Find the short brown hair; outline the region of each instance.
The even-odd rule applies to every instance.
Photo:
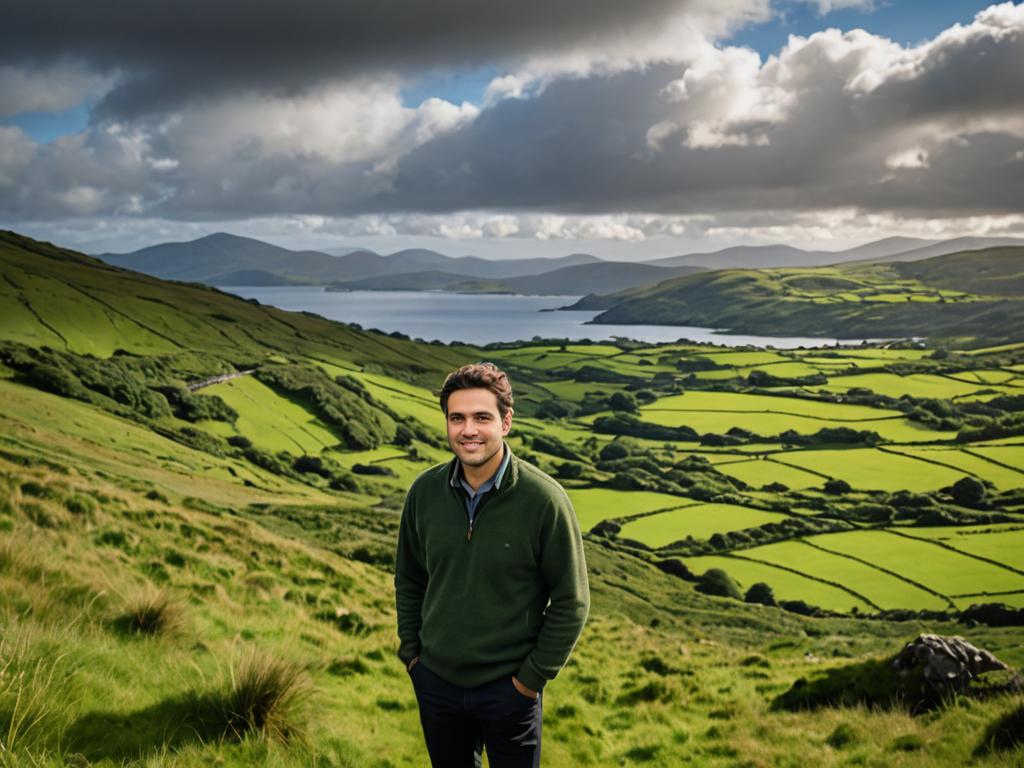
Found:
[[[442,411],[447,415],[447,405],[450,394],[461,389],[476,388],[488,389],[496,396],[499,413],[502,419],[513,406],[513,398],[511,385],[506,374],[491,362],[481,362],[473,364],[467,364],[448,374],[442,386],[439,397]]]

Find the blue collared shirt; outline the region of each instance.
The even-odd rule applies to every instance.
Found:
[[[472,525],[479,504],[488,491],[499,488],[510,461],[510,453],[505,445],[503,449],[503,459],[498,469],[494,475],[482,484],[474,491],[466,481],[462,471],[461,464],[457,464],[450,481],[452,486],[457,488],[461,486],[466,492],[466,504],[469,521]]]

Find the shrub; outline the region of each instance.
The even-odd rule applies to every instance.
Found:
[[[621,411],[635,413],[638,409],[636,400],[631,394],[624,392],[614,392],[608,399],[608,405],[611,410],[616,411]]]
[[[627,458],[630,454],[630,449],[626,444],[618,440],[614,440],[603,446],[599,454],[600,461],[612,461]]]
[[[960,479],[952,486],[952,495],[955,502],[959,505],[969,507],[976,507],[982,504],[985,498],[986,493],[986,489],[983,483],[976,478],[967,476]]]
[[[745,602],[773,606],[777,605],[773,590],[769,584],[759,582],[752,585],[748,590],[744,597]]]
[[[834,495],[839,495],[852,492],[852,488],[847,481],[839,479],[833,479],[825,482],[823,488],[825,492]]]
[[[706,594],[731,598],[741,600],[743,596],[736,582],[723,569],[713,568],[705,572],[699,579],[695,588],[699,591]]]
[[[257,732],[284,744],[303,737],[302,709],[313,692],[312,684],[302,669],[293,663],[270,656],[253,653],[242,662],[238,669],[232,669],[231,688],[225,706],[228,728],[239,738],[250,732]]]

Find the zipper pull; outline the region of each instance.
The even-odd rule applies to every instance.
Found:
[[[472,523],[471,523],[467,531],[467,533],[466,538],[467,542],[471,541],[473,529],[473,527]]]

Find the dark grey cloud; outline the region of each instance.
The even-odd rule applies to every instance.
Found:
[[[755,116],[764,106],[749,106],[750,119],[740,115],[721,128],[727,137],[720,146],[688,146],[687,128],[722,110],[714,101],[729,102],[750,83],[716,79],[711,95],[703,100],[671,102],[665,96],[686,68],[668,65],[608,78],[558,82],[535,99],[504,102],[461,130],[438,138],[401,159],[393,188],[367,202],[368,209],[444,211],[468,208],[546,208],[587,213],[617,210],[668,213],[778,209],[805,210],[852,206],[868,211],[896,211],[908,215],[960,215],[1024,212],[1024,14],[1017,10],[1011,24],[955,30],[920,51],[892,51],[893,45],[876,38],[823,36],[762,67],[753,90],[781,103],[782,117],[773,122]],[[924,159],[918,168],[892,163],[892,156],[917,149]],[[658,151],[649,151],[647,129],[666,122],[673,127],[661,135]]]
[[[100,105],[101,113],[123,117],[169,109],[193,99],[253,88],[284,95],[301,92],[321,82],[389,71],[407,73],[433,67],[464,68],[505,60],[557,53],[579,46],[595,49],[622,39],[641,42],[660,33],[666,20],[690,9],[713,6],[705,0],[561,0],[557,2],[490,0],[292,0],[182,0],[178,2],[115,0],[93,3],[76,0],[34,0],[7,5],[0,29],[0,63],[39,69],[59,60],[73,60],[99,72],[118,72],[123,78]],[[736,10],[764,4],[751,0],[732,0],[721,6],[722,19]]]

